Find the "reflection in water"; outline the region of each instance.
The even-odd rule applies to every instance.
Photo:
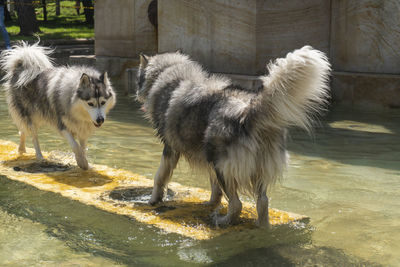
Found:
[[[270,190],[271,207],[308,215],[312,218],[308,225],[274,227],[269,233],[255,229],[237,233],[227,234],[209,241],[195,241],[172,234],[167,234],[158,229],[135,222],[125,217],[111,214],[63,198],[54,193],[42,192],[24,184],[0,178],[0,223],[13,225],[0,229],[0,265],[70,264],[95,265],[159,265],[208,264],[240,266],[250,263],[261,266],[324,265],[340,266],[357,265],[400,265],[399,245],[400,233],[400,192],[400,138],[400,110],[370,112],[335,106],[323,120],[311,139],[305,132],[292,129],[289,144],[291,163],[285,179]],[[136,105],[121,96],[118,104],[104,124],[89,141],[88,157],[90,162],[129,170],[152,178],[158,166],[162,148]],[[193,173],[183,161],[174,173],[173,180],[186,185],[209,188],[207,177]],[[0,138],[18,142],[17,130],[8,117],[3,92],[0,96]],[[59,150],[71,153],[67,143],[53,130],[40,131],[39,139],[43,150]],[[31,245],[32,241],[40,243],[41,250],[49,253],[40,253]],[[25,238],[18,237],[17,233]]]

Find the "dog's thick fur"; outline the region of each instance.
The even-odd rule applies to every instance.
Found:
[[[162,200],[166,184],[169,180],[180,156],[184,155],[191,165],[204,167],[210,171],[212,190],[210,204],[219,204],[223,191],[229,201],[228,213],[224,216],[214,216],[216,225],[227,225],[236,221],[241,211],[242,206],[237,192],[252,194],[257,199],[258,225],[268,225],[268,199],[266,195],[267,188],[280,177],[287,163],[287,154],[285,148],[286,129],[290,126],[297,126],[309,130],[312,123],[312,116],[317,114],[326,103],[329,95],[328,79],[330,72],[330,65],[324,53],[306,46],[268,65],[269,75],[260,77],[264,87],[247,89],[232,84],[231,79],[206,73],[200,65],[181,53],[167,53],[149,57],[141,55],[137,82],[138,88],[137,99],[143,103],[143,108],[165,146],[160,166],[156,175],[150,204],[154,205]]]
[[[88,137],[93,133],[94,129],[103,123],[107,112],[115,105],[116,97],[106,73],[101,74],[96,70],[87,66],[59,67],[54,66],[49,55],[52,51],[37,44],[29,45],[22,41],[11,50],[2,51],[0,62],[2,69],[5,73],[3,86],[6,92],[6,96],[10,114],[20,132],[20,138],[19,153],[25,153],[25,138],[29,133],[32,137],[37,159],[43,159],[37,136],[39,127],[43,124],[47,123],[59,130],[62,135],[67,139],[75,155],[77,163],[82,169],[89,169],[85,151]],[[75,141],[75,137],[79,140],[79,144]]]

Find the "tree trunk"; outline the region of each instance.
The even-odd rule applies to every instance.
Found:
[[[43,15],[44,21],[47,22],[47,9],[46,0],[42,0]]]
[[[20,28],[19,36],[20,35],[32,35],[35,33],[40,32],[39,26],[36,17],[35,10],[33,5],[32,0],[15,0],[17,15],[18,13],[18,21]]]
[[[93,1],[91,0],[82,0],[82,3],[84,8],[85,20],[87,24],[94,24],[94,16]]]
[[[60,14],[60,0],[56,0],[56,16],[59,16]]]
[[[5,22],[12,21],[12,19],[9,11],[7,7],[7,5],[5,5],[4,10]]]

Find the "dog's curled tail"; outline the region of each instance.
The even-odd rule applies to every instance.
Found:
[[[21,40],[17,45],[13,46],[13,50],[4,50],[1,54],[0,65],[4,73],[3,81],[7,82],[13,80],[13,86],[20,87],[27,85],[32,81],[44,70],[53,67],[52,59],[48,55],[52,53],[53,50],[38,45],[38,42],[32,45],[31,45]]]
[[[275,61],[268,64],[269,75],[260,77],[263,83],[263,99],[262,104],[268,108],[269,114],[269,118],[277,125],[283,127],[294,125],[305,129],[310,130],[312,122],[312,117],[319,113],[327,103],[329,98],[329,87],[328,82],[331,69],[327,58],[323,52],[316,50],[309,46],[306,46],[287,54],[286,58],[280,58]]]

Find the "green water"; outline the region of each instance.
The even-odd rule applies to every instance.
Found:
[[[367,111],[342,107],[333,107],[323,119],[311,138],[301,131],[292,130],[289,145],[291,160],[285,179],[269,192],[272,207],[307,215],[311,218],[309,225],[284,226],[276,227],[268,231],[252,230],[229,234],[207,241],[196,241],[173,234],[168,234],[156,228],[139,223],[126,217],[110,214],[61,197],[57,194],[40,191],[30,186],[0,177],[0,266],[180,266],[201,265],[236,266],[400,266],[400,110]],[[89,162],[130,170],[152,178],[159,163],[162,147],[153,135],[153,131],[138,110],[139,106],[121,95],[118,104],[104,124],[89,141]],[[191,172],[185,163],[179,163],[172,180],[187,185],[209,189],[208,178]],[[18,134],[8,115],[3,93],[0,93],[0,138],[18,142]],[[71,151],[65,141],[52,129],[43,129],[39,136],[43,150],[56,150]]]

